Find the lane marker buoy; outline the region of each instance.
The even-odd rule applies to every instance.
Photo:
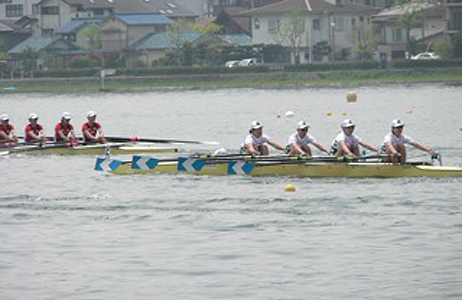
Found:
[[[285,188],[285,191],[288,192],[295,192],[295,190],[296,190],[294,185],[292,184],[287,184]]]

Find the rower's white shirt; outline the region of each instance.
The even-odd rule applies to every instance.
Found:
[[[384,138],[382,145],[385,145],[385,143],[390,142],[394,147],[412,143],[414,140],[410,137],[406,135],[403,134],[399,137],[393,134],[393,132],[389,132]]]
[[[298,132],[295,132],[289,136],[287,144],[289,146],[293,144],[294,143],[298,145],[299,147],[303,147],[309,144],[310,143],[316,142],[316,139],[312,136],[308,134],[306,134],[304,138],[301,138]]]
[[[264,134],[262,134],[262,136],[258,138],[253,135],[254,134],[250,134],[245,138],[244,142],[244,146],[250,144],[257,147],[261,146],[266,143],[267,143],[270,138],[270,137]]]
[[[345,146],[350,146],[354,144],[354,143],[358,143],[362,141],[361,140],[357,135],[353,134],[352,134],[349,136],[347,136],[344,132],[340,132],[334,140],[333,139],[332,145],[336,145],[341,141],[345,141],[343,142],[347,145]]]

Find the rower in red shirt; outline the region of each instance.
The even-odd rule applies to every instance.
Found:
[[[44,127],[40,124],[38,122],[39,116],[33,113],[29,115],[28,119],[30,123],[25,127],[25,142],[28,143],[37,142],[41,142],[46,141],[46,136],[44,131]]]
[[[2,142],[9,145],[6,146],[14,146],[17,141],[17,136],[15,132],[15,128],[13,124],[9,124],[9,116],[5,114],[4,114],[0,116],[0,142]]]
[[[72,118],[69,112],[64,112],[61,117],[61,121],[55,127],[55,140],[57,143],[61,142],[72,142],[76,141],[76,139],[73,125],[70,122]]]
[[[82,127],[82,131],[84,140],[84,142],[89,143],[106,143],[106,141],[104,137],[104,134],[101,123],[96,121],[97,114],[93,111],[89,111],[87,114],[88,123],[87,121]]]

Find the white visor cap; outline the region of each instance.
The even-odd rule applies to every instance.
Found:
[[[68,112],[64,112],[61,117],[61,118],[69,120],[73,118],[72,117],[70,113]]]
[[[347,120],[342,121],[341,126],[343,128],[353,127],[356,126],[354,122],[350,119],[345,119]]]
[[[254,129],[259,129],[263,127],[263,124],[259,121],[254,121],[253,123],[252,121],[251,128]]]
[[[9,116],[6,114],[4,114],[0,116],[0,120],[4,121],[8,121],[9,120]]]
[[[90,112],[87,112],[87,116],[88,118],[97,116],[96,112],[92,111],[88,111]]]
[[[35,120],[39,118],[37,114],[33,113],[31,113],[28,118],[30,121],[31,119]]]
[[[297,129],[302,129],[309,128],[310,126],[307,122],[303,121],[299,121],[301,122],[298,122]]]
[[[391,127],[396,128],[396,127],[400,127],[404,126],[404,123],[399,119],[394,119],[392,122]]]

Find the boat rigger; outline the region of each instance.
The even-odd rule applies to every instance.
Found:
[[[192,157],[180,157],[176,159],[158,159],[147,156],[133,156],[132,161],[123,161],[106,158],[98,158],[94,169],[101,171],[105,170],[115,174],[127,175],[132,174],[178,174],[183,173],[201,175],[236,175],[259,176],[289,176],[312,177],[349,177],[358,178],[375,177],[382,178],[405,177],[462,177],[462,168],[437,166],[430,163],[422,162],[399,164],[387,163],[376,161],[342,161],[332,157],[318,158],[319,159],[293,160],[287,159],[275,160],[263,158],[259,160],[249,160],[241,158],[213,159],[204,159]]]

